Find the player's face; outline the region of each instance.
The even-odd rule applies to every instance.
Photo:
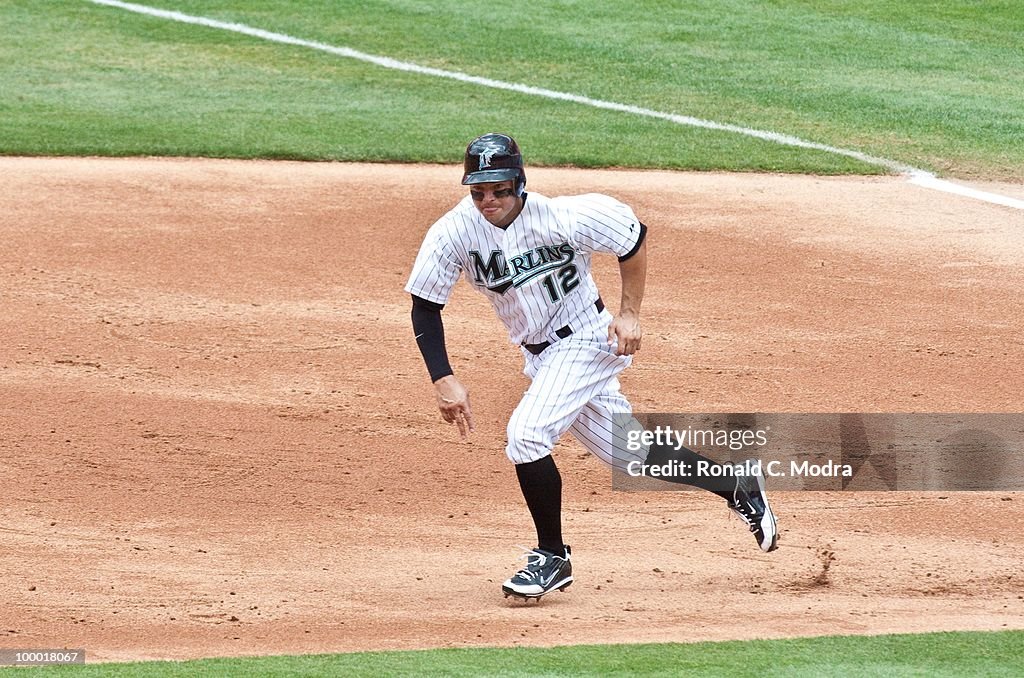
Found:
[[[470,193],[474,204],[488,222],[497,227],[505,227],[513,221],[521,209],[521,199],[515,194],[515,181],[501,181],[503,182],[483,183],[470,185]]]

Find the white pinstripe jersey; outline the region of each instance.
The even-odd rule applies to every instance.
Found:
[[[445,304],[460,275],[490,300],[514,344],[533,343],[556,339],[555,332],[589,309],[599,295],[591,273],[591,253],[600,252],[623,256],[635,249],[642,229],[631,208],[608,196],[597,194],[551,198],[529,192],[522,211],[506,229],[497,228],[485,220],[468,196],[429,228],[404,290],[434,303]]]

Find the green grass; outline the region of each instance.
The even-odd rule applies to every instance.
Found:
[[[1019,676],[1024,649],[1024,632],[947,633],[861,637],[828,637],[767,641],[678,644],[572,646],[547,649],[506,648],[502,649],[454,649],[408,652],[379,652],[326,655],[204,660],[184,662],[155,662],[54,667],[36,670],[42,675],[111,676],[115,678],[246,675],[271,676],[538,676],[632,676],[651,677],[696,676],[743,678],[819,678],[826,676],[861,677]],[[5,669],[0,676],[24,675],[17,669]]]
[[[768,129],[956,175],[1024,179],[1024,55],[1019,40],[1024,30],[1024,4],[1013,0],[958,3],[818,0],[563,1],[527,0],[502,9],[449,0],[416,1],[151,0],[154,6],[235,22],[427,65],[755,128]],[[507,130],[521,139],[529,163],[831,173],[875,172],[879,169],[823,152],[787,148],[759,140],[386,69],[303,48],[275,44],[219,30],[173,23],[76,0],[0,0],[0,154],[164,155],[386,161],[456,161],[466,141],[485,130]]]

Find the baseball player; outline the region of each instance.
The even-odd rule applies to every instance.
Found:
[[[627,205],[601,194],[550,198],[526,191],[526,176],[520,150],[513,137],[490,132],[473,140],[465,151],[462,184],[469,186],[469,194],[428,229],[405,290],[412,295],[412,321],[415,337],[433,383],[442,419],[455,424],[464,440],[474,428],[469,393],[454,375],[447,355],[441,313],[460,275],[489,299],[514,344],[520,347],[531,384],[508,420],[506,455],[515,465],[517,478],[537,532],[538,546],[527,553],[527,564],[503,584],[503,593],[525,599],[537,599],[554,589],[565,590],[573,581],[570,547],[563,542],[561,518],[561,478],[550,451],[567,430],[591,452],[611,466],[630,462],[619,449],[613,455],[612,415],[632,412],[630,404],[620,391],[619,373],[631,364],[633,354],[641,348],[640,308],[646,282],[646,228]],[[769,552],[776,547],[777,527],[760,477],[740,476],[728,490],[697,479],[678,480],[719,494],[750,528],[762,549]],[[603,303],[591,274],[591,258],[596,252],[618,257],[622,286],[618,314],[613,316]],[[712,462],[687,449],[654,448],[638,453],[637,461]]]

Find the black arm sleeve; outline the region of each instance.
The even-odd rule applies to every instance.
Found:
[[[438,304],[414,295],[411,314],[412,324],[418,346],[426,364],[432,383],[453,373],[446,350],[443,325],[441,315],[442,304]]]

